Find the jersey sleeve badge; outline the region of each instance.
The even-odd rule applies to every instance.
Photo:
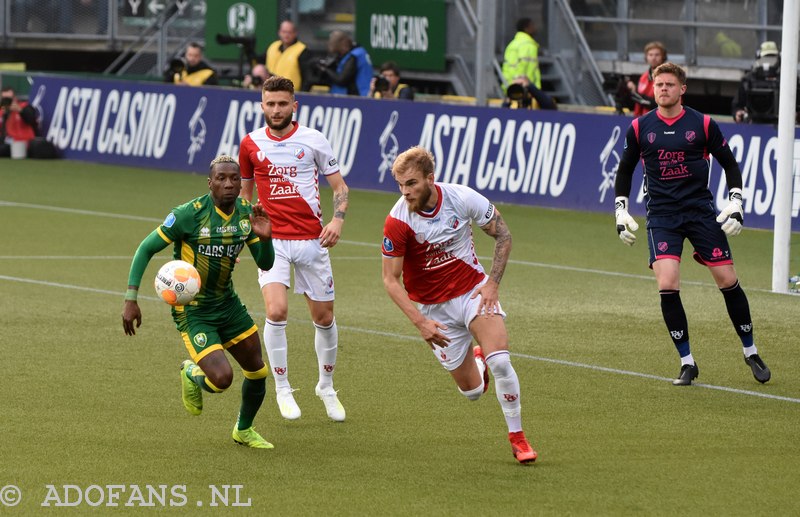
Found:
[[[382,243],[383,251],[387,253],[392,252],[394,249],[394,245],[392,241],[392,240],[385,236],[384,235]]]
[[[163,226],[167,228],[171,228],[174,224],[176,221],[176,217],[174,213],[175,212],[170,212],[162,224]]]

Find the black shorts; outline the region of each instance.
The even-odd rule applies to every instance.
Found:
[[[650,253],[649,263],[650,267],[656,260],[668,258],[680,261],[682,252],[684,239],[688,239],[694,249],[693,258],[701,264],[711,267],[729,264],[733,264],[732,254],[725,234],[722,230],[720,223],[716,222],[716,213],[710,203],[707,207],[689,209],[679,213],[664,215],[649,216],[647,222],[648,245]]]

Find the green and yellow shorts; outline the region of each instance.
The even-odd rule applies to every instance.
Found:
[[[257,327],[245,307],[237,297],[223,305],[209,308],[198,306],[184,306],[174,307],[172,311],[174,321],[193,362],[197,363],[203,358],[213,351],[227,349],[257,332]]]

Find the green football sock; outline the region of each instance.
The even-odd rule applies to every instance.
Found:
[[[254,379],[244,378],[242,385],[242,400],[237,425],[238,430],[248,429],[252,427],[254,419],[264,399],[266,391],[266,378]]]

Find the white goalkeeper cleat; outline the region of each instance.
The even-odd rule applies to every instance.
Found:
[[[293,389],[289,387],[285,387],[276,389],[276,398],[282,417],[288,420],[294,420],[299,419],[301,415],[301,411],[294,399],[293,394]]]
[[[318,384],[314,392],[321,399],[325,406],[328,417],[332,420],[338,422],[344,422],[346,415],[344,408],[338,399],[337,392],[331,387],[320,388]]]

